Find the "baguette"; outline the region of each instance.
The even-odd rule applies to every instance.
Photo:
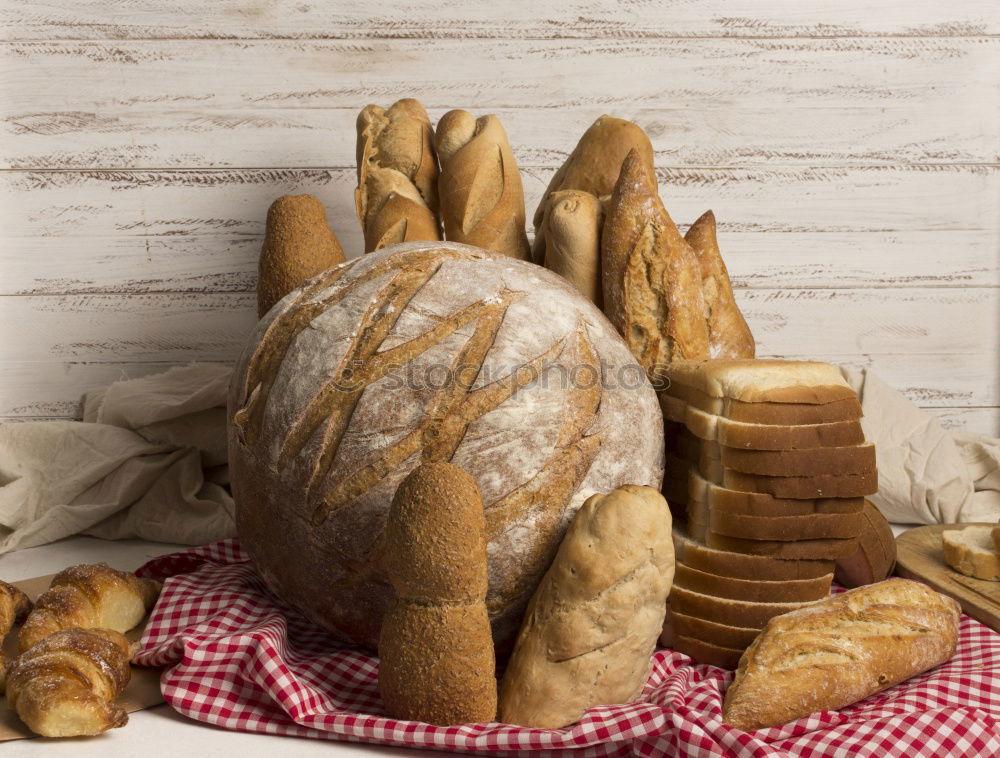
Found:
[[[656,385],[669,362],[683,358],[706,358],[709,353],[708,332],[697,257],[681,236],[659,198],[655,176],[638,153],[633,150],[626,157],[610,201],[602,234],[602,284],[605,312]]]
[[[718,623],[747,628],[762,628],[772,617],[803,607],[803,602],[758,602],[721,598],[674,586],[670,596],[671,609],[680,613]]]
[[[992,527],[984,526],[971,526],[963,529],[949,530],[942,533],[943,559],[950,567],[962,574],[978,579],[989,581],[1000,581],[1000,557],[994,549],[992,541]]]
[[[66,628],[101,628],[123,633],[136,626],[153,606],[161,589],[161,582],[138,578],[134,574],[117,570],[104,563],[79,565],[67,568],[54,577],[48,589],[39,597],[20,630],[18,641],[20,651],[24,652],[49,635]]]
[[[755,340],[735,300],[727,269],[718,246],[716,231],[716,222],[713,212],[709,210],[696,220],[685,235],[685,240],[694,251],[699,263],[709,336],[709,355],[713,358],[755,358]]]
[[[447,240],[478,246],[497,253],[524,260],[530,258],[525,226],[524,198],[520,174],[505,131],[496,116],[488,115],[476,118],[464,110],[452,110],[445,114],[438,123],[435,139],[441,170],[439,178],[439,196],[442,220]]]
[[[631,701],[641,692],[651,668],[650,658],[663,626],[667,599],[674,571],[674,554],[670,531],[671,516],[662,497],[653,488],[627,485],[607,495],[590,496],[574,517],[554,559],[532,598],[501,686],[500,719],[505,722],[540,728],[559,728],[578,721],[588,708],[598,705]]]
[[[705,595],[751,602],[805,602],[820,599],[828,595],[833,577],[832,573],[813,579],[774,581],[728,577],[718,575],[689,567],[679,562],[676,566],[675,586]]]
[[[562,190],[551,193],[546,202],[546,211],[541,229],[545,239],[543,265],[566,279],[600,308],[603,301],[601,289],[600,251],[601,230],[603,225],[603,208],[599,198],[583,190]]]
[[[387,712],[395,718],[445,725],[493,721],[497,705],[493,640],[486,605],[487,579],[485,519],[480,492],[476,482],[464,470],[450,463],[424,463],[412,471],[397,489],[386,523],[382,567],[396,594],[385,614],[379,644],[379,688]]]
[[[891,574],[896,560],[896,542],[891,528],[885,517],[872,502],[866,500],[864,504],[858,550],[851,555],[837,560],[835,578],[838,583],[847,588],[851,588],[882,581]]]
[[[437,195],[438,167],[433,145],[433,132],[428,115],[420,103],[413,99],[401,99],[386,110],[376,105],[368,105],[360,113],[357,122],[357,163],[358,185],[355,191],[356,212],[364,233],[365,253],[393,244],[404,242],[441,239]]]
[[[0,693],[4,693],[6,660],[3,650],[3,643],[14,624],[23,621],[33,606],[25,593],[13,585],[0,581]]]
[[[34,733],[48,737],[66,737],[95,735],[124,725],[128,719],[126,710],[113,702],[123,691],[130,678],[131,642],[114,630],[70,628],[57,631],[14,659],[8,670],[7,695],[8,705]]]
[[[258,318],[263,317],[275,303],[309,279],[344,262],[344,252],[336,236],[328,225],[325,210],[319,199],[311,195],[284,195],[273,202],[268,209],[264,241],[259,258],[257,286]]]
[[[532,260],[541,265],[548,257],[550,240],[546,220],[552,206],[551,197],[556,192],[568,190],[578,190],[596,197],[608,196],[613,189],[626,156],[633,149],[648,168],[650,175],[653,171],[653,151],[651,143],[642,129],[632,122],[602,114],[585,132],[570,155],[553,176],[535,212],[533,221],[536,232],[532,253]]]
[[[955,653],[961,609],[955,601],[919,583],[899,578],[855,589],[772,619],[744,654],[723,703],[723,723],[746,732],[783,724],[817,711],[840,709],[945,662]]]
[[[783,581],[819,578],[833,571],[834,561],[813,558],[800,560],[785,560],[764,556],[744,554],[710,547],[693,541],[683,534],[675,530],[674,535],[674,543],[678,561],[692,568],[723,576],[761,580]]]

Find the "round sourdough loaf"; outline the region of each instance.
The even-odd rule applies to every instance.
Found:
[[[449,461],[470,472],[481,488],[486,515],[489,580],[488,606],[496,641],[502,650],[516,632],[523,609],[551,559],[569,519],[588,496],[630,483],[660,487],[663,469],[662,418],[654,391],[614,328],[595,307],[558,276],[538,266],[456,243],[424,242],[391,246],[327,271],[285,296],[258,324],[233,376],[229,399],[229,454],[239,536],[270,589],[340,639],[373,647],[392,591],[379,568],[381,537],[394,490],[420,462]]]

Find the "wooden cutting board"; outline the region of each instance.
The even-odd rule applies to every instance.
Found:
[[[943,560],[941,539],[943,531],[961,529],[968,526],[996,526],[995,522],[975,524],[948,524],[917,527],[902,533],[896,538],[897,558],[895,573],[903,577],[921,581],[956,599],[967,614],[1000,633],[1000,582],[985,581],[965,576],[950,568]]]

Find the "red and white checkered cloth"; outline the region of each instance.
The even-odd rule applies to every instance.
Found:
[[[722,695],[733,674],[668,650],[658,650],[640,702],[592,709],[581,722],[561,730],[530,729],[501,724],[439,727],[385,717],[377,688],[378,659],[364,651],[340,646],[270,594],[234,539],[152,560],[140,569],[140,576],[168,578],[134,659],[140,665],[167,666],[161,681],[164,698],[178,711],[194,719],[230,729],[315,738],[493,754],[530,750],[533,755],[616,756],[798,756],[840,758],[1000,756],[1000,635],[963,615],[957,653],[948,663],[838,712],[821,712],[780,727],[745,733],[721,724]]]

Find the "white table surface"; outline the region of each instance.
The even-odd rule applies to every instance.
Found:
[[[130,714],[129,722],[124,728],[113,730],[99,737],[60,740],[28,739],[0,743],[3,758],[31,756],[86,758],[176,758],[186,756],[201,758],[228,756],[281,758],[285,756],[302,756],[383,755],[412,756],[441,754],[431,751],[349,744],[327,741],[234,732],[223,730],[188,719],[164,704]],[[123,570],[134,570],[151,558],[185,548],[181,546],[133,540],[111,542],[87,537],[74,537],[45,546],[23,550],[0,556],[0,579],[15,581],[53,573],[73,564],[103,561]]]

